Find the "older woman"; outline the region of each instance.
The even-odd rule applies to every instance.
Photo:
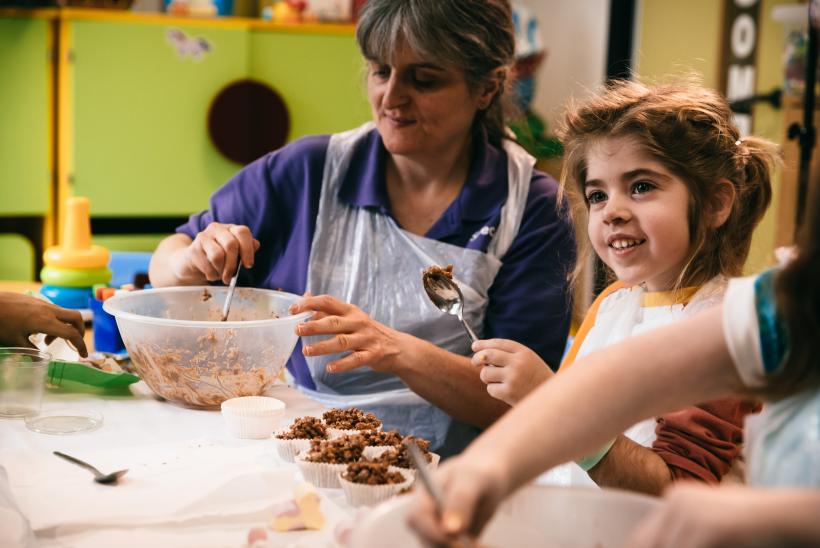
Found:
[[[361,13],[356,36],[368,66],[367,89],[374,121],[344,134],[303,138],[250,164],[212,196],[210,210],[195,215],[157,248],[149,273],[155,286],[229,281],[240,259],[248,271],[242,283],[308,294],[294,309],[317,313],[297,330],[305,338],[302,353],[295,352],[288,367],[301,389],[328,405],[360,407],[377,413],[387,427],[430,438],[435,449],[446,455],[460,451],[482,429],[506,410],[506,405],[488,396],[477,369],[469,363],[470,342],[459,323],[429,304],[420,282],[421,271],[432,264],[452,264],[465,296],[465,318],[482,336],[514,339],[532,347],[547,363],[558,364],[565,342],[571,308],[566,279],[574,260],[574,243],[569,219],[559,214],[555,180],[533,169],[534,159],[505,136],[501,102],[515,43],[509,5],[504,0],[370,0]]]

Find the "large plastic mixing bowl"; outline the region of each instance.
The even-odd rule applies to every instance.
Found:
[[[634,528],[642,519],[661,504],[659,499],[636,493],[608,489],[530,485],[520,490],[504,502],[487,525],[476,546],[489,546],[527,548],[618,548],[625,547]],[[390,545],[406,548],[421,548],[422,544],[407,525],[407,515],[413,497],[401,496],[376,507],[354,525],[348,546],[352,548],[377,548],[385,545],[384,539],[390,538]]]
[[[228,288],[199,286],[154,289],[122,293],[104,302],[104,310],[115,316],[120,333],[137,371],[154,392],[172,402],[199,408],[214,408],[231,397],[261,395],[275,382],[293,350],[297,340],[296,325],[307,320],[311,313],[290,315],[287,308],[299,299],[297,295],[264,289],[236,288],[228,321],[219,321]]]

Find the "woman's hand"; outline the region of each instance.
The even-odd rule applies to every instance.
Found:
[[[472,347],[475,353],[472,358],[472,363],[477,366],[491,366],[482,368],[480,375],[481,380],[487,385],[487,392],[492,396],[513,406],[554,374],[543,360],[533,351],[527,347],[512,340],[500,339],[477,340]]]
[[[179,250],[171,259],[171,270],[178,280],[195,282],[203,277],[208,281],[220,280],[227,284],[236,272],[238,259],[247,268],[252,268],[254,261],[254,254],[261,244],[253,236],[248,226],[212,222],[186,247]]]
[[[665,497],[664,504],[653,512],[636,527],[628,546],[641,548],[656,547],[706,548],[726,546],[748,547],[807,546],[820,540],[820,529],[817,525],[816,505],[819,498],[815,495],[814,499],[815,509],[811,510],[810,490],[779,491],[754,489],[742,486],[726,486],[714,487],[681,484],[672,488]]]
[[[29,347],[34,347],[29,340],[30,335],[43,332],[46,336],[45,343],[49,344],[56,338],[63,338],[70,342],[83,358],[88,354],[83,338],[84,330],[84,323],[78,311],[65,309],[33,297],[11,292],[1,292],[0,299],[0,344],[8,346]]]
[[[305,356],[317,356],[341,352],[351,352],[346,357],[327,363],[327,370],[332,373],[344,372],[366,365],[378,371],[390,371],[394,364],[406,335],[373,320],[357,306],[343,302],[329,295],[314,296],[307,294],[299,302],[291,306],[290,311],[293,314],[309,311],[315,312],[311,320],[297,326],[296,331],[298,336],[329,335],[336,335],[326,340],[303,346],[302,351]]]
[[[477,537],[507,493],[505,480],[498,462],[478,456],[469,455],[469,451],[462,456],[453,458],[444,463],[434,476],[434,480],[440,486],[443,497],[442,512],[440,516],[436,513],[433,501],[425,489],[417,488],[407,516],[409,526],[417,533],[424,543],[435,546],[450,546],[462,535]]]

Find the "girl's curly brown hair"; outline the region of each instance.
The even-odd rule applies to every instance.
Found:
[[[645,151],[685,182],[689,191],[688,218],[690,242],[688,261],[675,286],[701,285],[717,275],[734,276],[741,274],[750,247],[753,230],[762,218],[771,200],[771,172],[779,157],[776,145],[764,139],[752,137],[741,138],[737,126],[731,121],[732,111],[723,96],[690,80],[678,84],[648,85],[634,81],[615,81],[591,98],[568,106],[559,133],[566,150],[560,190],[570,195],[575,219],[585,219],[588,204],[583,197],[587,171],[587,151],[592,143],[605,138],[629,137],[636,140]],[[717,230],[710,225],[710,206],[718,181],[730,181],[735,190],[735,198],[728,219]]]

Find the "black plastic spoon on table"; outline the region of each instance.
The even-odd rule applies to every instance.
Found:
[[[116,484],[120,478],[128,472],[128,469],[120,470],[106,474],[104,474],[93,466],[83,461],[71,456],[58,451],[53,451],[53,454],[70,462],[88,470],[94,474],[94,481],[101,484]]]

